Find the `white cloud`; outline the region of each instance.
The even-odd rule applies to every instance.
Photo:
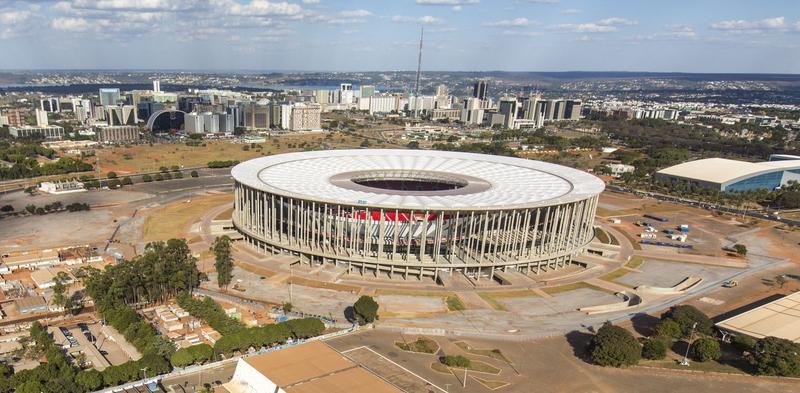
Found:
[[[83,18],[61,17],[57,17],[52,19],[50,24],[53,29],[64,31],[75,32],[80,32],[88,30],[90,26],[89,22]]]
[[[29,11],[2,11],[0,14],[0,24],[5,25],[17,25],[26,22],[33,14]]]
[[[581,13],[581,11],[580,9],[572,8],[568,8],[570,9],[565,9],[560,12],[563,14],[577,14]]]
[[[320,0],[303,0],[301,1],[305,4],[319,4],[320,2]]]
[[[503,36],[504,35],[513,36],[530,37],[534,37],[543,35],[543,33],[542,32],[532,31],[510,30],[506,30],[502,31]]]
[[[777,17],[758,20],[729,20],[716,22],[711,25],[712,29],[731,31],[754,31],[777,30],[785,30],[787,25],[784,17]]]
[[[413,23],[425,25],[429,25],[442,23],[444,21],[440,18],[428,15],[419,17],[403,16],[399,15],[395,15],[390,17],[391,22],[404,23]]]
[[[363,9],[358,9],[356,10],[348,10],[339,12],[339,15],[343,17],[364,17],[371,16],[374,14],[373,13],[367,10]]]
[[[523,17],[507,20],[502,20],[491,22],[487,22],[482,25],[490,27],[524,27],[529,26],[530,23],[528,19]]]
[[[416,3],[420,5],[441,6],[459,6],[479,4],[480,0],[416,0]]]
[[[569,32],[582,33],[610,33],[619,31],[619,26],[627,26],[636,25],[638,22],[623,18],[617,17],[611,17],[594,22],[579,24],[560,24],[555,26],[555,29]]]
[[[166,11],[172,11],[187,10],[195,8],[200,2],[196,0],[183,1],[163,0],[74,0],[71,7],[81,9],[108,10],[137,10]]]
[[[265,0],[251,0],[249,3],[241,4],[232,0],[214,0],[220,8],[226,10],[230,15],[245,16],[302,16],[303,8],[299,5],[286,2],[272,2]]]

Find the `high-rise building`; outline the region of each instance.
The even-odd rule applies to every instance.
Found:
[[[280,127],[282,129],[290,129],[291,125],[292,104],[286,103],[280,105],[280,112],[281,116]]]
[[[99,97],[100,105],[103,106],[117,105],[119,102],[121,97],[120,93],[120,89],[116,88],[100,88],[99,91]]]
[[[60,112],[60,103],[58,98],[54,98],[50,97],[51,98],[46,98],[40,99],[40,110],[47,112]]]
[[[353,95],[352,84],[340,84],[339,97],[339,103],[344,104],[348,104],[348,105],[353,103]]]
[[[318,104],[296,104],[291,107],[291,120],[289,129],[292,131],[304,131],[317,130],[321,129],[321,106]]]
[[[37,108],[35,109],[36,125],[39,127],[44,127],[48,126],[48,116],[46,111],[42,109]]]
[[[373,85],[364,85],[360,86],[360,98],[365,98],[373,96],[375,93],[375,86]]]
[[[369,106],[368,108],[370,115],[377,113],[385,114],[387,113],[396,112],[399,108],[399,97],[392,95],[379,95],[377,96],[373,96],[369,98]]]
[[[485,100],[487,95],[487,82],[484,80],[479,80],[474,84],[473,91],[473,97],[481,100]]]
[[[244,105],[243,115],[244,119],[244,127],[251,130],[263,130],[271,128],[271,115],[270,106],[265,102],[249,102]]]
[[[20,127],[26,124],[26,118],[29,112],[25,109],[15,108],[17,109],[7,109],[4,113],[7,118],[7,122],[9,126],[13,126]]]
[[[156,93],[160,93],[161,91],[160,84],[160,80],[153,80],[153,92]]]
[[[449,94],[449,90],[447,86],[443,84],[441,84],[436,87],[436,96],[439,97],[444,96],[448,96]]]
[[[579,100],[567,100],[565,106],[564,120],[579,120],[580,118],[582,107],[582,102]]]
[[[136,108],[130,105],[118,105],[114,106],[108,106],[104,108],[107,122],[109,126],[134,125],[138,122],[137,112]]]
[[[140,140],[139,126],[127,126],[107,126],[97,127],[95,130],[98,141],[104,143],[134,142]]]
[[[217,113],[218,119],[218,132],[223,133],[233,133],[235,129],[235,119],[234,115],[225,113]]]
[[[514,97],[504,97],[500,100],[498,109],[499,113],[503,116],[502,125],[504,128],[511,129],[515,129],[515,122],[518,116],[519,105],[517,99]]]

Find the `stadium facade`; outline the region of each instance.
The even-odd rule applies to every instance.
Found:
[[[347,272],[406,278],[430,277],[437,281],[442,273],[462,272],[472,278],[493,277],[497,270],[515,269],[523,273],[538,273],[566,266],[594,238],[593,222],[599,195],[605,183],[590,174],[558,165],[519,158],[442,151],[365,149],[292,153],[259,158],[242,163],[231,169],[235,182],[234,225],[252,245],[267,253],[293,253],[309,264],[332,263],[346,267]]]

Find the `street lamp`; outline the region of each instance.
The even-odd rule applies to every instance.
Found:
[[[142,371],[143,375],[143,380],[146,379],[146,371],[148,368],[149,367],[144,367],[140,369]]]
[[[681,363],[679,363],[683,366],[689,366],[688,357],[689,350],[692,342],[693,334],[697,324],[697,322],[693,323],[688,343],[687,344],[687,348],[683,359]]]

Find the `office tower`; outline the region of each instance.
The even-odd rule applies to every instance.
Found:
[[[321,129],[321,106],[318,104],[301,104],[294,104],[291,109],[291,120],[289,129],[292,131],[302,131],[317,130]]]
[[[290,129],[291,123],[292,105],[287,103],[280,105],[280,111],[281,115],[280,128],[283,129]]]
[[[515,129],[515,122],[517,118],[519,106],[516,97],[504,97],[500,99],[499,108],[499,113],[503,116],[502,125],[504,128],[511,129]]]
[[[245,127],[251,130],[264,129],[269,129],[271,126],[271,113],[269,105],[265,102],[261,103],[257,102],[250,102],[245,104],[243,112],[244,122],[244,127]]]
[[[580,100],[567,100],[565,106],[564,120],[579,120],[581,115],[582,103]]]
[[[327,104],[332,102],[331,99],[331,90],[327,90],[321,89],[315,91],[315,101],[320,104]]]
[[[352,84],[341,84],[339,92],[339,103],[344,104],[353,104],[353,97]]]
[[[48,126],[48,119],[47,112],[44,110],[37,108],[35,110],[36,125],[39,127],[44,127]]]
[[[136,108],[130,105],[122,105],[118,106],[109,106],[104,108],[106,118],[108,125],[112,126],[127,125],[136,125],[137,121],[138,121]]]
[[[120,90],[117,88],[100,88],[99,91],[99,95],[100,105],[103,106],[117,105],[119,103],[121,95],[120,94]]]
[[[14,126],[18,127],[22,126],[26,124],[26,118],[28,114],[28,110],[20,109],[7,109],[4,114],[7,118],[7,122],[9,126]]]
[[[367,98],[373,96],[375,93],[375,86],[373,85],[362,85],[360,88],[360,98]]]
[[[487,87],[488,89],[487,82],[484,80],[479,80],[474,84],[473,91],[473,97],[481,100],[485,100],[487,95]]]
[[[40,100],[40,110],[47,112],[60,112],[60,103],[58,98],[44,98]]]
[[[160,80],[153,80],[153,92],[155,93],[159,93],[161,92],[160,85]]]
[[[184,116],[185,131],[188,133],[202,133],[204,128],[204,120],[203,116],[197,113],[189,113]]]
[[[223,133],[233,133],[235,129],[235,116],[231,114],[221,113],[217,114],[219,122],[218,123],[218,132]]]
[[[437,97],[448,96],[449,94],[449,90],[447,86],[443,84],[441,84],[436,87],[436,95]]]

